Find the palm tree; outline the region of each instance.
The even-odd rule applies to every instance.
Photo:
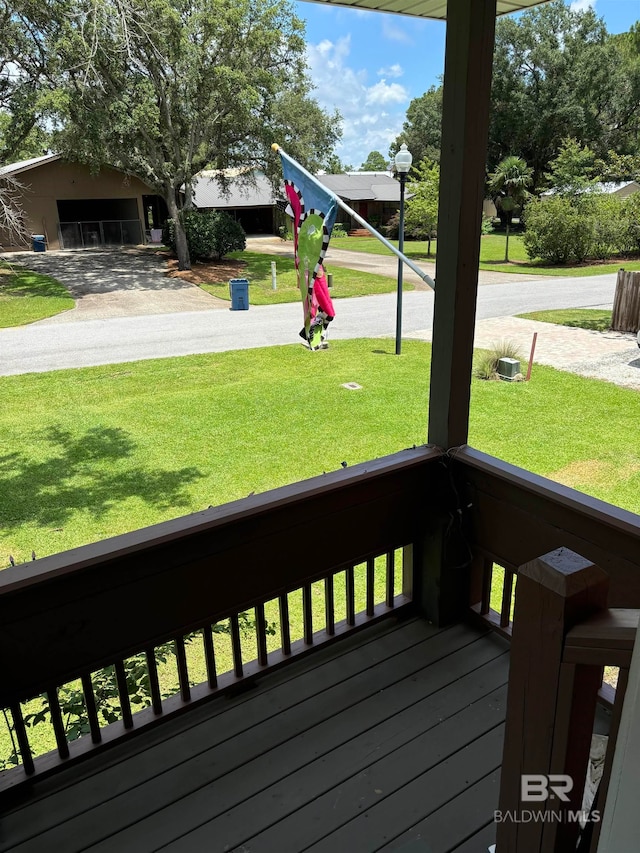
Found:
[[[488,188],[495,202],[497,209],[505,214],[504,218],[506,226],[505,263],[508,261],[509,230],[514,210],[518,207],[522,207],[529,195],[527,188],[532,182],[532,170],[522,158],[510,154],[497,165],[495,172],[489,175]]]

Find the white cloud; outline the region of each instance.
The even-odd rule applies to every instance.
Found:
[[[591,9],[595,8],[596,0],[572,0],[570,7],[571,11],[576,12],[584,12],[591,8]]]
[[[366,70],[353,68],[349,64],[351,41],[348,35],[333,42],[325,39],[319,44],[307,44],[307,56],[311,78],[316,87],[313,94],[321,106],[330,111],[338,109],[343,118],[343,136],[337,152],[342,161],[357,168],[364,162],[371,151],[378,150],[386,157],[390,145],[399,134],[406,115],[406,108],[410,99],[407,89],[398,83],[388,82],[384,78],[369,85]],[[396,65],[391,68],[402,70]]]
[[[397,78],[401,77],[404,73],[403,69],[398,63],[384,68],[380,68],[377,72],[378,76],[386,78]]]
[[[366,99],[366,104],[376,104],[405,103],[408,99],[408,93],[404,87],[396,83],[389,84],[383,79],[368,89]]]
[[[383,20],[382,31],[383,36],[389,40],[396,41],[407,44],[414,44],[413,38],[408,33],[389,18],[386,15]]]

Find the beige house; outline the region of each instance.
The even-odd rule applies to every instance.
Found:
[[[59,154],[51,154],[0,167],[0,176],[12,176],[23,186],[22,202],[28,233],[36,235],[44,235],[47,249],[67,249],[144,244],[150,236],[150,229],[161,225],[163,201],[146,184],[139,179],[112,168],[103,168],[95,176],[86,165],[64,161]],[[30,247],[30,241],[21,244],[11,243],[7,236],[0,233],[0,245],[3,250],[23,250]]]

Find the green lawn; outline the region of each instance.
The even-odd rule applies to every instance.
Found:
[[[336,341],[328,351],[314,354],[296,345],[1,378],[0,432],[3,442],[0,464],[0,566],[6,566],[11,553],[18,562],[28,560],[33,549],[39,557],[258,492],[392,452],[426,441],[430,345],[407,339],[400,357],[394,356],[394,340]],[[633,440],[640,417],[640,394],[602,382],[585,379],[538,365],[531,383],[473,382],[470,441],[474,446],[636,512],[640,511],[640,447]],[[47,726],[37,726],[30,735],[36,753],[52,748],[53,740]],[[193,643],[187,651],[197,679],[205,670],[201,645]],[[301,609],[294,594],[291,605],[293,639],[302,633]],[[177,682],[174,661],[161,670],[164,690],[172,690]],[[317,628],[322,618],[323,584],[313,584]],[[221,672],[232,659],[225,636],[217,653]],[[0,731],[0,760],[10,752],[8,736]],[[358,604],[364,600],[363,568],[357,572]],[[266,609],[269,621],[278,618],[275,604]],[[355,381],[363,388],[353,392],[340,386]],[[248,659],[256,653],[245,638]],[[382,590],[382,563],[376,580]],[[344,605],[338,585],[335,598]]]
[[[0,327],[5,328],[23,325],[52,316],[74,307],[74,301],[64,286],[54,279],[23,268],[17,264],[0,260]]]
[[[247,261],[247,266],[241,275],[250,281],[249,298],[250,304],[258,305],[300,301],[293,258],[244,251],[230,254],[230,258]],[[358,271],[327,266],[326,271],[333,274],[333,285],[331,293],[334,298],[342,298],[391,292],[396,290],[396,279]],[[229,300],[229,284],[226,282],[217,284],[201,284],[202,289],[220,298]],[[272,289],[271,261],[276,262],[277,278],[277,290]],[[414,290],[414,285],[404,282],[403,290]]]
[[[517,315],[521,318],[597,331],[606,331],[610,329],[612,314],[611,310],[591,309],[561,309],[533,312]]]
[[[640,270],[640,259],[629,260],[621,259],[610,262],[595,262],[578,265],[545,266],[539,261],[530,262],[525,251],[522,236],[518,234],[511,234],[509,241],[509,263],[504,263],[505,239],[504,234],[483,235],[481,239],[480,270],[555,276],[591,276],[617,272],[622,264],[626,270]],[[373,254],[391,254],[377,238],[344,237],[346,238],[332,238],[330,245],[338,249],[345,249]],[[434,261],[438,241],[431,242],[431,256],[427,257],[427,241],[405,241],[404,250],[406,255],[416,261]],[[398,241],[391,241],[394,245],[398,246]]]
[[[378,456],[425,441],[430,347],[417,341],[404,341],[402,357],[393,356],[393,340],[336,341],[328,351],[314,354],[296,345],[1,378],[0,433],[3,437],[0,500],[0,566],[7,565],[10,552],[18,560],[28,559],[32,550],[42,556],[264,490]],[[541,474],[554,475],[579,488],[633,510],[640,511],[640,450],[631,439],[640,420],[640,394],[538,365],[531,383],[474,382],[470,440],[474,445]],[[350,392],[340,385],[356,381],[364,389]]]

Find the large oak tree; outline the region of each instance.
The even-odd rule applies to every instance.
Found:
[[[305,64],[303,23],[286,0],[17,0],[14,13],[27,18],[47,61],[47,72],[56,79],[62,127],[54,141],[59,151],[96,169],[107,163],[142,178],[164,198],[172,218],[177,221],[176,238],[180,268],[188,268],[190,263],[186,241],[178,216],[181,205],[190,205],[193,177],[205,167],[221,170],[240,169],[250,175],[253,166],[275,173],[276,161],[269,147],[274,140],[313,169],[327,160],[339,135],[339,117],[326,115],[309,96],[311,89]]]

